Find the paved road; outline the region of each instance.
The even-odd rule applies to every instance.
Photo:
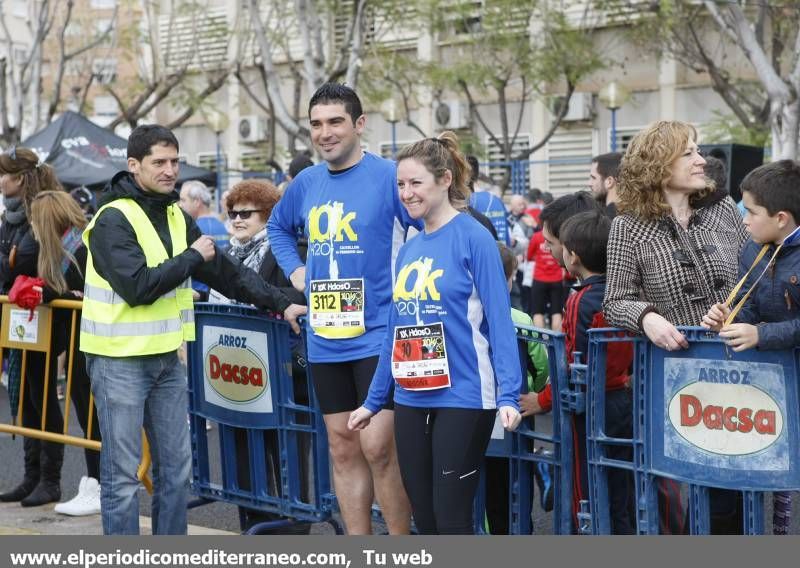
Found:
[[[191,524],[209,528],[235,532],[239,532],[239,519],[236,507],[229,504],[216,503],[189,510],[189,520]],[[10,435],[0,433],[0,492],[5,491],[15,486],[21,478],[23,469],[23,452],[21,439],[12,440]],[[67,446],[65,454],[65,460],[62,472],[62,490],[65,498],[71,498],[76,491],[81,475],[85,475],[85,467],[82,450]],[[535,499],[533,524],[534,534],[549,534],[552,530],[551,516],[542,512],[538,504],[538,494]],[[0,387],[0,423],[10,423],[10,416],[6,388]],[[213,465],[219,463],[217,433],[215,427],[209,434],[209,446],[212,452],[209,462]],[[150,517],[150,497],[142,488],[140,495],[140,511],[143,516]],[[312,534],[332,534],[334,529],[328,524],[317,524],[312,527]],[[800,534],[800,513],[793,518],[792,534]],[[71,434],[82,435],[76,422],[70,429]],[[767,526],[771,525],[771,502],[766,515]],[[386,529],[382,524],[375,524],[375,532],[380,533]],[[540,429],[547,420],[540,418],[538,424]]]

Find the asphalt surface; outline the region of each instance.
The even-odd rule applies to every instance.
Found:
[[[99,515],[77,519],[55,514],[51,505],[25,510],[16,504],[0,504],[0,534],[12,532],[16,534],[36,533],[53,534],[102,534]],[[217,502],[191,509],[188,514],[189,522],[193,527],[189,532],[212,534],[216,531],[240,532],[238,509],[233,505]],[[21,438],[12,439],[8,434],[0,433],[0,492],[10,490],[21,480],[23,469],[23,446]],[[74,496],[81,476],[86,474],[82,449],[67,446],[62,471],[62,501]],[[534,495],[533,534],[548,534],[552,532],[552,518],[540,508],[538,494]],[[219,464],[217,428],[213,427],[209,434],[210,462],[212,469]],[[150,508],[150,497],[142,487],[139,494],[143,529],[146,534]],[[0,387],[0,423],[10,423],[10,415],[6,388]],[[329,523],[319,523],[312,526],[311,534],[334,534],[334,529]],[[765,518],[767,532],[771,534],[771,500],[768,495]],[[794,515],[790,534],[800,534],[800,515]],[[548,417],[539,417],[536,425],[541,429],[548,429]],[[380,534],[385,532],[385,526],[377,520],[374,524],[374,533]],[[80,436],[81,432],[76,421],[70,425],[70,433]],[[212,473],[212,479],[218,478],[218,474]]]

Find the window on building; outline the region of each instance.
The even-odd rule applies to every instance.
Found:
[[[101,84],[110,84],[116,79],[117,69],[117,58],[99,58],[92,61],[92,71],[95,76],[97,81]]]
[[[98,38],[104,34],[112,25],[112,20],[108,18],[102,18],[94,20],[94,29],[95,33]],[[106,44],[111,43],[113,33],[110,33],[104,38],[103,43]]]
[[[93,101],[94,111],[94,115],[102,116],[115,117],[119,111],[119,107],[117,102],[112,96],[96,96]]]
[[[252,151],[242,152],[240,156],[241,171],[245,172],[267,172],[273,168],[267,166],[267,152],[262,150]]]
[[[91,9],[112,9],[117,5],[117,0],[91,0],[90,5]]]
[[[555,132],[546,145],[547,165],[547,190],[555,196],[557,196],[582,190],[587,188],[590,165],[593,154],[592,130],[589,126],[579,128],[560,128]]]
[[[339,0],[337,3],[337,10],[334,19],[334,45],[336,49],[341,49],[345,42],[348,25],[353,20],[354,6],[354,0]],[[365,41],[365,45],[372,43],[375,37],[375,11],[368,3],[367,12],[364,17],[365,21],[365,30],[366,36]]]
[[[383,157],[389,159],[393,159],[393,154],[392,141],[379,143],[379,154]],[[398,152],[404,147],[412,143],[414,141],[408,140],[404,140],[400,141],[398,140],[395,144],[396,151]]]
[[[198,153],[197,157],[198,165],[203,168],[216,172],[217,170],[217,156],[216,152],[206,152],[204,153]],[[227,154],[223,152],[220,156],[223,171],[227,170],[228,164]]]
[[[530,187],[530,169],[527,165],[529,159],[525,158],[524,163],[512,166],[510,162],[507,162],[502,150],[488,135],[486,141],[488,167],[481,167],[481,173],[485,173],[497,184],[503,183],[504,178],[508,177],[508,188],[515,193],[526,192]],[[530,134],[519,134],[512,144],[512,157],[530,148],[531,140]]]
[[[13,0],[11,7],[11,12],[12,16],[19,18],[28,18],[29,14],[29,2],[26,0]]]
[[[624,153],[633,137],[644,127],[639,126],[637,127],[617,127],[615,132],[616,142],[616,151]],[[610,152],[612,147],[612,136],[611,129],[608,129],[607,136],[607,151]]]
[[[159,19],[159,40],[165,63],[170,69],[182,68],[189,61],[191,68],[210,68],[223,64],[227,56],[229,33],[226,9],[215,8],[202,13],[193,12],[186,16],[163,15]]]
[[[14,46],[13,51],[14,59],[18,64],[27,60],[28,56],[28,50],[24,47]]]

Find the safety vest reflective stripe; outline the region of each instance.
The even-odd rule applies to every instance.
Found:
[[[131,199],[121,199],[111,202],[100,209],[84,232],[84,240],[87,245],[88,253],[81,331],[81,349],[86,352],[106,356],[123,357],[163,353],[177,349],[184,340],[193,340],[195,335],[192,292],[188,278],[180,286],[165,293],[149,305],[129,306],[95,270],[89,242],[94,222],[106,208],[112,207],[121,211],[132,226],[149,268],[158,266],[170,258],[154,226],[139,205]],[[167,208],[168,227],[174,256],[187,249],[185,217],[176,203]]]
[[[107,304],[123,304],[127,305],[124,299],[115,292],[109,287],[108,289],[98,286],[93,285],[86,283],[84,290],[84,298]],[[175,298],[176,294],[176,290],[172,290],[159,297],[162,298]]]
[[[109,323],[105,323],[82,319],[81,324],[81,331],[98,336],[106,337],[129,336],[146,336],[177,332],[182,330],[182,322],[174,319],[137,323],[125,323],[121,322]]]

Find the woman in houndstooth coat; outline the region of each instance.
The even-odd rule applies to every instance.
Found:
[[[639,132],[630,144],[622,161],[618,205],[620,213],[613,221],[608,246],[608,271],[603,310],[609,323],[647,336],[654,344],[669,351],[688,347],[688,342],[675,326],[698,326],[712,304],[723,302],[736,283],[739,252],[748,235],[736,206],[729,196],[719,190],[704,175],[705,159],[698,153],[696,129],[689,124],[673,121],[660,121]],[[711,534],[736,534],[742,532],[742,500],[733,492],[711,489]],[[657,479],[661,533],[683,533],[685,525],[679,487],[675,480]]]

